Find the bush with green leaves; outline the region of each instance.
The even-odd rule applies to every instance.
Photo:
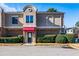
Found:
[[[67,34],[65,35],[68,40],[69,43],[74,43],[75,35],[76,34]]]
[[[21,37],[0,37],[0,43],[23,43],[23,39],[25,38]]]
[[[68,43],[68,41],[66,37],[64,36],[66,35],[57,35],[57,36],[55,40],[56,43]]]
[[[38,37],[37,42],[38,43],[55,43],[55,41],[56,35],[46,35],[42,37]]]
[[[38,39],[40,37],[44,37],[46,35],[42,34],[37,35]]]

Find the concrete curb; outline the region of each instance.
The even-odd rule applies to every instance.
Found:
[[[22,43],[0,43],[0,46],[22,46],[24,44]]]

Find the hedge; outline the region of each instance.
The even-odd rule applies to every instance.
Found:
[[[42,34],[37,35],[38,39],[40,37],[44,37],[46,35]]]
[[[23,43],[23,37],[0,37],[0,43]]]
[[[36,42],[39,43],[75,43],[75,41],[76,35],[74,34],[60,34],[56,35],[39,35]]]
[[[68,42],[67,38],[63,35],[57,35],[56,39],[55,40],[56,43],[68,43]]]
[[[46,36],[38,37],[37,42],[38,43],[55,43],[55,41],[56,35],[44,35]]]
[[[65,35],[68,40],[69,43],[74,43],[75,35],[76,34],[67,34]]]

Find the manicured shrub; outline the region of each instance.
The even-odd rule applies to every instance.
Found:
[[[42,43],[42,41],[43,37],[38,37],[36,41],[38,43]]]
[[[68,40],[69,43],[74,43],[75,35],[73,34],[67,34],[65,35]]]
[[[0,43],[22,43],[23,41],[23,37],[0,37]]]
[[[67,38],[63,35],[57,35],[56,39],[55,40],[56,43],[68,43],[68,42]]]
[[[55,41],[56,35],[46,35],[42,37],[38,37],[37,42],[38,43],[55,43]]]
[[[43,34],[39,34],[38,36],[37,34],[37,38],[36,42],[38,43],[42,42],[42,40],[44,36]]]
[[[42,34],[38,34],[40,35],[37,35],[37,37],[44,37],[46,35]]]
[[[50,43],[55,43],[55,41],[56,35],[46,35],[44,36],[48,39],[46,40],[50,40]]]
[[[49,37],[44,37],[41,39],[41,43],[51,43],[50,40],[52,39]]]

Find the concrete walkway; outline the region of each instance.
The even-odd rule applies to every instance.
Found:
[[[45,46],[0,46],[0,56],[79,56],[79,50],[77,49],[63,48],[59,47]]]

